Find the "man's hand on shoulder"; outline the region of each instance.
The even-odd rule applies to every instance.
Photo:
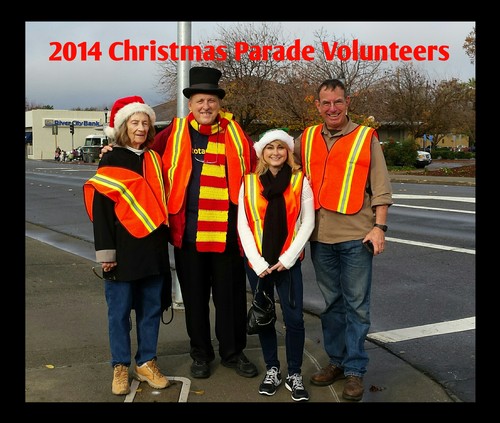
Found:
[[[109,151],[112,151],[113,149],[112,145],[110,144],[103,146],[100,153],[99,158],[102,158],[103,154],[104,154]]]

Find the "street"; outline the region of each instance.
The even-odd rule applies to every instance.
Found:
[[[421,370],[430,374],[461,401],[471,402],[475,401],[475,199],[475,187],[398,183],[393,183],[395,202],[389,214],[386,252],[374,258],[374,274],[372,292],[372,324],[368,339],[383,346]],[[82,183],[95,172],[95,166],[35,161],[26,161],[26,221],[81,240],[88,246],[87,252],[93,259],[92,226],[84,210],[82,196]],[[323,304],[307,249],[303,265],[305,311],[320,315]],[[321,330],[318,326],[310,336],[321,338]],[[406,335],[396,332],[405,329]]]

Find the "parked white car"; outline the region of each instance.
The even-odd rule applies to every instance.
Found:
[[[108,138],[104,135],[88,135],[85,139],[84,147],[83,145],[82,150],[83,161],[86,163],[92,163],[98,159],[101,152],[102,147],[108,144]]]
[[[430,153],[426,151],[422,151],[418,150],[417,153],[416,167],[424,167],[432,163],[432,158]]]

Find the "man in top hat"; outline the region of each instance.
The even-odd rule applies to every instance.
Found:
[[[174,257],[185,309],[187,331],[190,339],[191,373],[194,378],[208,378],[210,374],[210,363],[216,358],[211,340],[210,303],[211,295],[215,308],[215,334],[219,343],[218,351],[222,365],[235,369],[238,374],[244,377],[255,377],[258,373],[255,365],[248,360],[243,351],[246,346],[246,275],[237,233],[237,208],[239,189],[243,175],[254,169],[256,159],[253,142],[233,119],[233,114],[221,110],[221,102],[226,92],[218,85],[221,73],[218,69],[206,67],[192,67],[190,71],[190,86],[183,90],[190,112],[186,118],[174,118],[170,125],[156,135],[152,148],[162,156],[164,179],[168,196],[168,205],[170,229],[170,241],[174,248]]]

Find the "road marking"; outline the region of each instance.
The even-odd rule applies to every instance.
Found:
[[[139,388],[140,383],[138,380],[134,379],[133,380],[130,386],[130,391],[125,398],[124,402],[128,403],[129,402],[133,402],[134,399],[137,391],[138,386]]]
[[[304,348],[304,353],[311,361],[314,365],[317,370],[320,370],[322,366],[320,364],[314,356],[314,355],[307,350],[307,348]],[[328,387],[330,393],[335,400],[335,402],[341,402],[341,401],[335,390],[332,383]]]
[[[472,317],[446,322],[425,325],[387,331],[368,334],[367,339],[378,341],[385,343],[390,343],[403,341],[437,335],[440,335],[471,330],[475,330],[475,316]]]
[[[71,168],[67,168],[55,167],[53,168],[48,167],[44,168],[36,168],[33,170],[56,170],[66,172],[87,172],[91,171],[95,172],[95,169],[85,169]]]
[[[393,194],[393,199],[405,199],[426,200],[430,199],[435,200],[452,201],[456,202],[471,203],[475,204],[476,199],[471,197],[462,197],[442,196],[422,195],[400,194]],[[430,210],[435,211],[441,211],[461,213],[470,214],[475,214],[475,211],[460,210],[454,209],[442,208],[423,206],[400,204],[395,203],[391,206],[396,207],[402,207],[420,209]]]
[[[181,393],[180,391],[178,402],[187,402],[191,384],[191,380],[185,377],[167,376],[167,379],[171,381],[176,380],[182,382]],[[130,386],[130,392],[125,398],[124,402],[133,402],[138,388],[140,383],[137,379],[133,379],[133,380]]]
[[[407,244],[424,247],[429,248],[439,249],[441,250],[450,251],[475,255],[475,250],[448,246],[428,243],[408,240],[399,239],[390,237],[386,237],[385,240],[388,241],[398,243]]]
[[[400,194],[393,194],[392,196],[393,198],[408,199],[428,199],[448,201],[475,203],[476,201],[474,197],[458,197],[444,196],[422,195]]]
[[[403,207],[417,209],[422,209],[436,211],[452,212],[468,214],[475,214],[475,211],[459,210],[455,209],[441,208],[422,206],[408,205],[398,204],[394,204],[390,207]]]

